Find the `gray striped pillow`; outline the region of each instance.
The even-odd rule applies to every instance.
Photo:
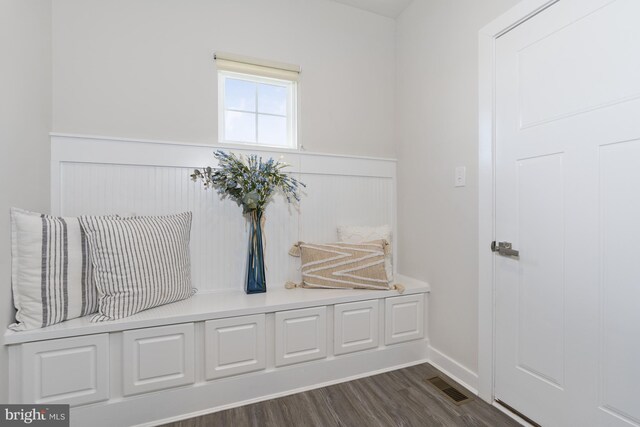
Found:
[[[14,304],[17,310],[16,323],[9,326],[12,330],[26,330],[44,327],[70,319],[87,315],[97,311],[98,301],[89,254],[87,240],[78,218],[72,217],[58,217],[12,208],[11,213],[12,239],[12,284]]]
[[[120,319],[150,308],[188,298],[194,293],[191,283],[191,274],[189,244],[192,215],[190,211],[180,214],[167,216],[133,217],[116,220],[108,218],[82,217],[81,221],[87,233],[94,271],[94,276],[99,295],[99,313],[91,319],[95,322]]]

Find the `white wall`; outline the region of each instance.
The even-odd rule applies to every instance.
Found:
[[[394,89],[395,75],[394,52],[395,20],[325,0],[56,0],[54,4],[53,35],[53,79],[54,89],[53,128],[56,132],[209,143],[217,142],[217,91],[213,52],[217,50],[301,65],[301,143],[310,151],[394,157]]]
[[[478,30],[515,4],[518,0],[415,0],[397,20],[397,44],[398,72],[397,103],[398,155],[399,269],[404,274],[428,281],[432,287],[429,317],[431,346],[460,363],[470,371],[477,372],[478,241],[478,187],[477,183],[478,143],[478,83]],[[467,166],[467,186],[454,189],[454,170],[455,166]]]
[[[0,99],[1,185],[0,212],[6,213],[12,204],[35,210],[48,210],[48,131],[212,143],[217,140],[216,83],[212,52],[219,50],[302,65],[301,143],[310,151],[380,156],[399,156],[399,234],[400,272],[431,282],[430,331],[432,346],[475,372],[477,368],[477,30],[517,0],[415,0],[396,21],[325,0],[136,0],[56,0],[51,12],[51,0],[2,0],[0,12]],[[0,273],[9,286],[9,223],[6,215],[0,224]],[[467,165],[468,182],[465,188],[453,188],[453,170],[456,165]],[[6,300],[0,307],[0,324],[11,317],[10,306]],[[4,365],[0,362],[0,384],[6,384]],[[53,93],[53,121],[51,125],[51,89]],[[6,391],[0,387],[0,402]]]
[[[16,206],[38,211],[47,211],[49,207],[49,133],[51,126],[51,0],[3,0],[0,4],[0,195],[0,285],[3,289],[0,293],[0,333],[4,333],[5,327],[13,319],[13,307],[10,297],[10,238],[9,207]],[[0,402],[7,402],[7,376],[6,349],[3,345],[0,349]]]

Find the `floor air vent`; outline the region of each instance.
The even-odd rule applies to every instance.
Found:
[[[430,383],[451,400],[454,404],[459,405],[467,402],[472,399],[456,388],[451,385],[439,376],[434,377],[426,380],[429,384]]]

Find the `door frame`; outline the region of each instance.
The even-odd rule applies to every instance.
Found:
[[[481,29],[479,33],[479,175],[479,252],[478,328],[479,337],[478,360],[478,397],[490,403],[494,403],[495,349],[495,301],[494,260],[493,253],[489,250],[490,244],[495,238],[495,74],[495,43],[499,37],[551,6],[563,0],[523,0],[514,7]]]

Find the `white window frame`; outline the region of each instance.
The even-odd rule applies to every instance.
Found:
[[[298,149],[298,82],[293,80],[287,80],[261,76],[253,74],[236,72],[223,70],[218,70],[218,119],[219,141],[222,144],[227,144],[260,147],[268,147],[286,149]],[[243,80],[259,84],[266,84],[275,85],[287,88],[287,109],[286,113],[287,125],[287,137],[286,144],[282,145],[260,143],[258,137],[259,133],[258,120],[260,115],[270,115],[280,117],[284,116],[274,114],[262,113],[258,112],[258,95],[256,91],[256,103],[255,120],[256,142],[237,141],[226,138],[225,119],[225,115],[226,111],[248,112],[226,108],[226,94],[225,90],[227,78]]]

